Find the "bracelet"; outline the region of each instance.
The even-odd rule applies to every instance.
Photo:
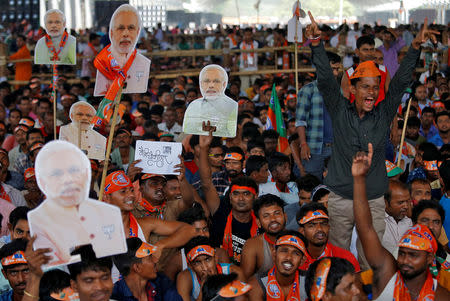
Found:
[[[24,289],[24,294],[29,297],[35,299],[37,299],[38,301],[39,297],[40,296],[35,296],[29,293],[25,290]]]
[[[320,35],[316,37],[315,37],[310,38],[312,37],[308,38],[313,41],[316,41],[321,39],[321,36]]]

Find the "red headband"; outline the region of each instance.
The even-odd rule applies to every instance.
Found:
[[[233,191],[238,190],[246,190],[250,192],[256,196],[257,195],[255,189],[251,187],[245,186],[232,185],[231,190],[230,192],[233,193]]]

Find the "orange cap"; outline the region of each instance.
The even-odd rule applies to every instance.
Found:
[[[127,187],[133,187],[133,185],[131,181],[125,173],[124,171],[120,170],[112,173],[107,176],[105,180],[105,194],[109,194],[124,188]]]
[[[359,64],[355,71],[350,78],[350,80],[355,78],[368,77],[376,77],[381,76],[381,75],[378,69],[373,61],[367,61]]]
[[[31,168],[26,169],[24,173],[24,181],[26,182],[32,178],[35,177],[35,170],[32,166]]]

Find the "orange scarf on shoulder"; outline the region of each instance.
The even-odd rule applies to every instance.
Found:
[[[290,301],[300,301],[299,273],[298,270],[296,271],[294,281],[289,291],[287,298],[284,297],[283,292],[281,288],[276,279],[275,272],[276,269],[275,266],[268,272],[268,282],[266,288],[266,301],[274,301],[278,300],[285,301],[283,300]]]
[[[165,202],[162,204],[158,206],[154,206],[149,202],[146,200],[142,198],[139,204],[141,206],[150,213],[155,213],[157,214],[159,219],[163,220],[163,212],[166,204]]]
[[[407,288],[399,271],[398,270],[394,290],[393,301],[411,301],[412,299]],[[431,274],[432,273],[428,272],[426,280],[420,292],[419,297],[415,300],[420,301],[434,300],[435,293],[436,287],[434,287],[433,279]]]

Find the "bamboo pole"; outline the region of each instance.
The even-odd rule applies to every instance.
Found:
[[[408,104],[405,116],[404,117],[404,124],[403,126],[401,139],[398,153],[397,158],[397,166],[400,167],[401,163],[401,159],[402,149],[404,141],[406,130],[407,120],[408,120],[411,104],[411,97],[408,101]]]

